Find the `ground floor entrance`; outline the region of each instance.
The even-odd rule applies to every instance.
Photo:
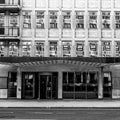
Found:
[[[57,78],[58,80],[57,75],[55,76],[54,77],[52,73],[40,73],[39,76],[39,93],[38,91],[39,95],[39,98],[42,99],[56,99],[57,97]]]
[[[87,71],[67,72],[63,72],[65,71],[61,72],[62,77],[60,77],[59,72],[23,72],[22,75],[22,98],[25,99],[50,99],[48,100],[56,99],[60,99],[58,98],[65,99],[98,99],[99,94],[100,90],[99,92],[100,85],[98,84],[102,84],[102,91],[101,91],[103,95],[102,96],[103,99],[111,99],[112,97],[112,84],[111,73],[109,72],[104,72],[103,75],[103,82],[99,83],[100,79],[99,81],[100,76],[98,71]],[[60,95],[61,93],[61,97]],[[62,84],[59,84],[60,83]]]
[[[38,73],[40,72],[35,73],[31,73],[27,72],[29,73],[23,73],[23,81],[22,79],[23,90],[22,94],[23,98],[28,99],[57,99],[57,86],[58,78],[58,74],[54,72],[52,73]]]

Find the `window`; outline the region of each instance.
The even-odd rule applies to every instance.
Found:
[[[115,42],[116,55],[116,57],[120,57],[120,42]]]
[[[18,42],[9,42],[9,56],[18,56]]]
[[[79,42],[77,43],[76,44],[76,53],[77,57],[85,56],[84,55],[84,42]]]
[[[57,29],[58,27],[58,12],[52,11],[50,12],[49,13],[49,28],[52,29]]]
[[[5,42],[0,42],[0,57],[6,56],[5,55]]]
[[[120,29],[120,12],[115,12],[115,27],[116,29]]]
[[[44,29],[45,27],[45,17],[44,13],[45,15],[44,11],[37,11],[36,14],[36,28],[39,29]]]
[[[35,55],[40,57],[44,57],[44,43],[42,42],[36,42],[35,45]]]
[[[84,98],[82,99],[96,98],[97,100],[98,96],[98,81],[97,83],[98,79],[97,80],[98,76],[98,73],[96,72],[92,72],[93,71],[89,72],[63,72],[63,98],[70,99],[79,99]]]
[[[30,41],[28,42],[22,42],[22,52],[23,56],[30,56],[31,50],[31,42]]]
[[[89,48],[90,56],[92,57],[93,56],[97,56],[97,42],[90,42],[89,44]]]
[[[10,13],[9,16],[10,14],[9,26],[15,27],[18,26],[18,13]]]
[[[50,49],[49,47],[50,55],[52,57],[56,57],[57,55],[57,42],[50,42],[50,46],[49,44]]]
[[[84,12],[76,12],[76,29],[83,29],[84,27]]]
[[[107,42],[102,42],[102,56],[105,57],[110,57],[111,49],[111,43],[106,41]]]
[[[69,12],[62,12],[63,18],[63,29],[71,29],[71,13]]]
[[[30,29],[31,27],[31,12],[29,11],[24,11],[23,14],[23,28],[27,28]]]
[[[102,12],[102,28],[105,29],[110,29],[110,12]]]
[[[71,55],[71,42],[62,42],[63,50],[63,57],[70,57]]]
[[[97,29],[97,12],[89,12],[89,28],[92,29]]]
[[[0,35],[4,35],[5,30],[4,25],[5,17],[5,13],[0,13]]]

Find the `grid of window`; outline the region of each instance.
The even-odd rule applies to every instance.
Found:
[[[5,17],[5,13],[0,13],[0,35],[3,35],[5,31],[4,25]]]
[[[111,25],[110,24],[110,12],[104,11],[106,12],[102,12],[102,28],[105,29],[110,29]]]
[[[42,57],[44,57],[44,43],[42,42],[36,42],[35,45],[35,56]]]
[[[9,42],[9,56],[18,56],[18,42]]]
[[[45,12],[43,11],[37,11],[36,14],[36,28],[39,29],[44,29],[45,25],[45,14],[44,16]]]
[[[31,42],[22,42],[22,55],[25,56],[30,56],[31,50]]]
[[[111,56],[110,52],[111,54],[111,42],[104,41],[106,42],[102,42],[102,57],[110,57]]]
[[[83,29],[84,27],[84,12],[78,12],[77,10],[76,15],[76,29]]]
[[[97,98],[98,96],[97,92],[98,94],[98,76],[97,72],[88,72],[90,73],[86,72],[63,72],[63,98],[69,99],[70,98],[78,99],[83,98],[83,99],[92,98]]]
[[[89,12],[89,28],[92,29],[97,29],[97,12]]]
[[[57,42],[50,42],[49,45],[49,53],[50,57],[56,57],[57,55]]]
[[[30,29],[31,27],[31,12],[29,11],[24,11],[23,14],[23,28],[27,28]]]
[[[84,55],[84,42],[77,42],[76,45],[76,53],[77,57],[85,56]]]
[[[90,56],[92,57],[93,56],[97,56],[98,53],[97,50],[98,45],[97,47],[97,42],[89,42],[89,48]]]
[[[66,29],[71,29],[71,12],[67,11],[63,12],[62,11],[63,21],[63,27],[61,28]]]
[[[62,46],[63,50],[62,48],[63,53],[63,57],[70,57],[71,55],[71,42],[62,42]]]
[[[115,42],[116,55],[116,57],[120,57],[120,42]]]
[[[5,56],[5,42],[0,42],[0,55],[1,57]]]
[[[115,12],[115,27],[116,29],[120,29],[120,12]]]
[[[50,11],[49,14],[49,28],[52,29],[57,29],[58,27],[58,12],[54,11]]]

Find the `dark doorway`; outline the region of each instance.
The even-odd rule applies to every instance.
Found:
[[[15,72],[9,72],[8,75],[8,98],[16,98],[17,84],[17,73]]]
[[[57,81],[58,77],[57,74],[49,73],[43,73],[41,74],[40,72],[40,76],[39,79],[40,77],[39,82],[39,98],[42,99],[56,99],[57,97]]]
[[[33,73],[23,73],[23,82],[22,80],[23,86],[23,98],[30,99],[36,98],[35,97],[35,74]]]
[[[111,98],[112,96],[112,85],[111,74],[109,72],[107,73],[108,72],[104,73],[103,84],[103,98]]]

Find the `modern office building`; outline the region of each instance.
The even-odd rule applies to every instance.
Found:
[[[99,99],[120,99],[120,28],[120,0],[0,0],[0,98],[29,99]]]

